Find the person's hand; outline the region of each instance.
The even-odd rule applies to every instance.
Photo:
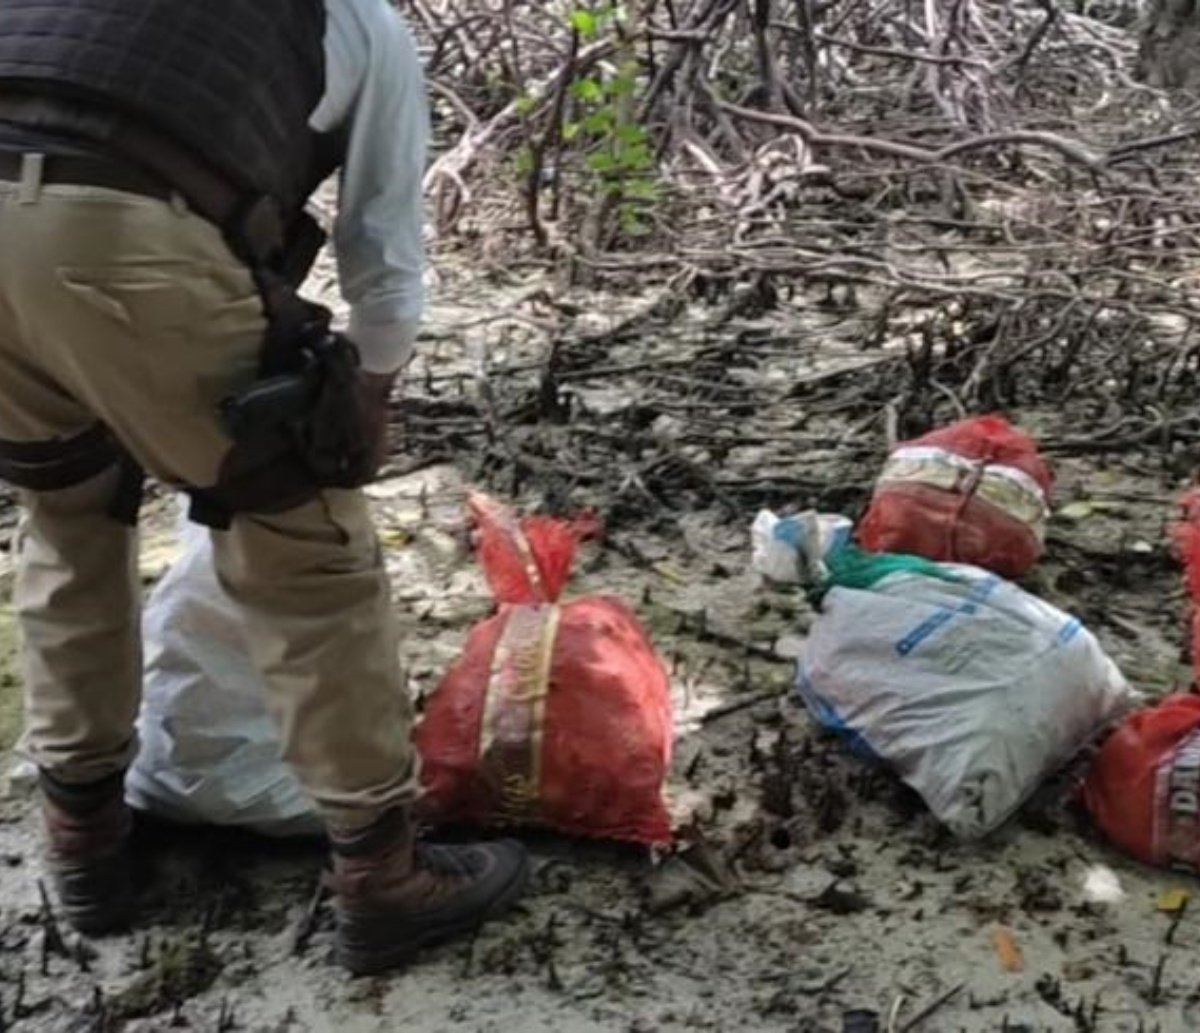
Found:
[[[390,442],[389,402],[398,374],[394,373],[384,374],[371,373],[360,370],[358,386],[360,403],[364,421],[365,435],[372,448],[372,479],[388,458]]]

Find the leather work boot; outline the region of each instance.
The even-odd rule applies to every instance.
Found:
[[[472,930],[516,901],[526,885],[530,866],[526,851],[518,842],[504,841],[457,846],[416,843],[410,818],[403,810],[388,813],[370,828],[354,835],[331,833],[333,869],[331,879],[336,915],[336,951],[338,962],[356,976],[376,973],[401,964],[422,949]]]
[[[124,777],[122,773],[85,786],[61,783],[42,772],[40,779],[44,823],[47,837],[47,863],[64,916],[72,927],[86,935],[96,935],[127,927],[133,912],[134,895],[129,843],[132,829],[132,815],[124,800]]]

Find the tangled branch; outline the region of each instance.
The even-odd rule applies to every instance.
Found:
[[[865,380],[822,375],[779,400],[745,398],[749,422],[804,401],[822,407],[857,406],[871,417],[855,426],[916,430],[938,416],[995,407],[1080,404],[1101,431],[1061,436],[1063,449],[1081,451],[1150,441],[1191,454],[1200,437],[1193,399],[1200,371],[1195,288],[1200,270],[1200,204],[1194,186],[1200,135],[1193,113],[1131,79],[1137,48],[1128,0],[1097,0],[1084,15],[1052,0],[992,4],[975,0],[640,0],[592,35],[582,34],[568,2],[411,0],[435,86],[442,151],[428,179],[444,247],[485,235],[509,258],[521,249],[558,260],[585,285],[660,282],[674,309],[695,299],[768,310],[789,298],[841,317],[822,329],[825,346],[871,356]],[[558,324],[548,340],[558,387],[607,364]],[[624,362],[661,411],[679,415],[680,374],[666,357],[662,363]],[[738,391],[716,387],[733,358],[727,353],[709,367],[702,341],[688,370],[706,370],[691,421],[707,406],[738,414]],[[596,161],[615,133],[635,130],[648,139],[649,171]],[[544,419],[550,410],[528,401],[514,411]],[[648,175],[656,190],[634,194],[629,180]],[[597,426],[588,431],[587,451],[604,439]],[[770,439],[776,420],[752,434]]]

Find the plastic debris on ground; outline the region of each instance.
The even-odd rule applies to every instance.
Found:
[[[1109,905],[1121,903],[1127,895],[1116,872],[1106,865],[1095,864],[1089,865],[1084,874],[1082,888],[1084,900],[1088,903]]]
[[[150,595],[142,614],[145,664],[143,700],[138,722],[140,749],[126,777],[126,795],[131,805],[172,821],[233,826],[272,836],[319,835],[323,828],[314,806],[289,768],[280,760],[280,734],[266,707],[262,677],[252,661],[241,615],[216,578],[209,532],[188,522],[181,511],[179,532],[184,550]]]
[[[718,850],[700,840],[674,854],[648,876],[642,888],[644,905],[649,913],[658,914],[684,907],[692,912],[697,912],[735,893],[739,887],[738,879],[729,865]]]
[[[1053,480],[1049,467],[1039,456],[1036,443],[997,415],[964,420],[896,447],[885,463],[868,510],[858,529],[859,541],[870,551],[912,554],[939,561],[976,565],[1011,579],[1029,571],[1042,553]]]
[[[815,720],[843,736],[860,757],[886,763],[922,797],[936,817],[961,838],[978,838],[1004,823],[1039,786],[1138,704],[1139,698],[1082,622],[988,571],[970,565],[938,563],[917,556],[868,553],[847,542],[842,519],[807,513],[782,519],[761,513],[752,529],[755,568],[774,580],[807,585],[818,609],[797,673],[797,690]],[[788,548],[810,552],[782,562]]]
[[[477,525],[478,555],[500,610],[473,630],[461,657],[429,699],[415,736],[422,759],[422,814],[429,820],[500,826],[538,826],[569,834],[651,844],[668,844],[672,832],[662,793],[673,743],[669,678],[662,662],[634,613],[620,600],[606,596],[590,596],[559,603],[580,536],[595,529],[540,517],[519,518],[488,496],[475,494],[468,500]]]

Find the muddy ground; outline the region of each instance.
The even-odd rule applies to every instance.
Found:
[[[512,268],[485,276],[442,270],[421,356],[406,382],[405,446],[388,478],[372,490],[407,635],[404,648],[415,694],[428,693],[490,602],[464,546],[462,495],[468,483],[513,490],[523,504],[561,508],[594,503],[610,521],[610,539],[583,555],[572,591],[617,591],[638,609],[672,668],[679,735],[670,790],[673,813],[699,847],[664,865],[636,851],[530,835],[538,864],[533,890],[517,914],[388,978],[349,980],[330,964],[328,914],[308,918],[321,858],[318,848],[212,833],[146,832],[139,932],[82,945],[60,930],[40,901],[36,821],[20,783],[0,809],[0,1029],[27,1031],[494,1031],[840,1030],[853,1009],[877,1012],[885,1031],[1195,1030],[1200,1027],[1200,915],[1161,913],[1159,895],[1193,881],[1133,865],[1100,844],[1070,805],[1068,778],[1051,787],[987,843],[954,843],[886,773],[867,771],[814,726],[788,694],[792,660],[812,615],[800,596],[765,589],[748,570],[748,527],[758,505],[824,505],[856,513],[886,448],[880,411],[849,404],[865,381],[851,316],[814,313],[801,296],[752,311],[671,310],[664,319],[646,317],[658,295],[608,297],[552,287],[541,270]],[[1030,586],[1088,621],[1138,688],[1157,696],[1185,682],[1183,599],[1163,528],[1184,481],[1179,464],[1141,451],[1093,454],[1074,446],[1094,412],[1038,404],[1015,414],[1053,445],[1060,510]],[[613,372],[588,379],[566,366],[579,437],[526,414],[502,385],[526,372],[544,401],[547,338]],[[171,561],[171,499],[149,503],[144,536],[147,585]],[[10,746],[18,721],[9,611],[0,636],[0,748]],[[740,397],[692,393],[669,376],[705,374],[694,356],[714,347]],[[614,452],[613,469],[599,469],[579,441],[602,437],[644,439],[647,450]],[[1024,957],[1023,972],[1005,971],[992,940],[1000,927],[1010,929]],[[798,390],[818,380],[830,388],[824,402]],[[660,445],[673,459],[670,477],[652,449]]]

